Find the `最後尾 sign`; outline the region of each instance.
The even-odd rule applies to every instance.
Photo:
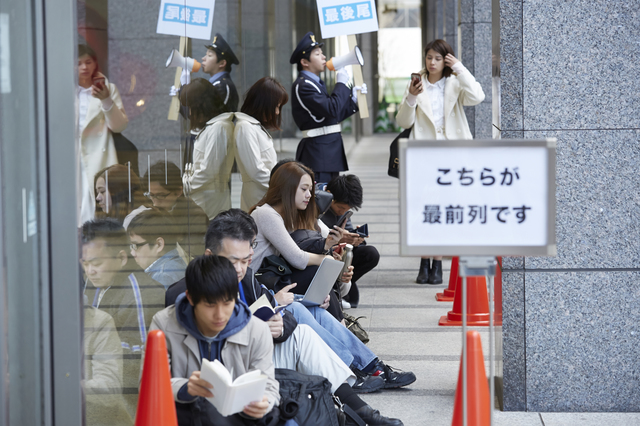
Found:
[[[404,140],[400,142],[401,215],[401,255],[555,255],[555,139],[544,140],[432,141],[412,141]]]
[[[215,0],[161,0],[156,33],[163,34],[187,37],[191,38],[209,40],[211,36],[212,25],[214,13]]]
[[[319,17],[322,36],[323,39],[332,38],[343,35],[357,34],[378,31],[378,22],[376,9],[374,0],[317,0],[318,13]]]

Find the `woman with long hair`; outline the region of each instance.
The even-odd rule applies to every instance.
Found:
[[[128,124],[128,119],[118,90],[114,84],[109,82],[103,74],[99,72],[97,56],[93,49],[86,45],[78,45],[78,83],[77,94],[79,107],[77,141],[80,154],[80,179],[82,191],[81,202],[79,208],[79,225],[94,218],[96,210],[94,186],[92,182],[96,173],[104,168],[119,163],[112,133],[119,133],[125,130]]]
[[[183,106],[188,106],[191,131],[198,131],[193,148],[193,163],[186,166],[183,181],[185,185],[185,194],[189,194],[193,201],[204,210],[209,219],[213,219],[221,211],[228,210],[231,206],[229,183],[234,160],[233,137],[234,128],[233,121],[233,113],[227,112],[227,108],[216,90],[210,82],[199,77],[181,89],[180,94],[180,99]]]
[[[406,129],[412,128],[410,139],[433,140],[460,139],[473,139],[462,107],[476,105],[483,101],[485,96],[481,86],[473,76],[453,54],[453,49],[446,41],[438,39],[431,42],[425,47],[425,67],[420,73],[420,78],[413,78],[409,84],[395,119],[399,125]],[[429,258],[422,258],[416,282],[420,284],[442,284],[442,256],[433,257],[432,264]]]
[[[95,176],[94,185],[96,196],[95,201],[97,205],[96,214],[96,218],[101,218],[110,217],[118,220],[126,229],[130,221],[137,213],[150,207],[151,203],[144,196],[139,178],[134,172],[129,170],[128,166],[117,164],[99,171]]]
[[[235,156],[242,178],[241,209],[247,211],[262,199],[269,186],[270,173],[277,161],[277,156],[269,130],[280,130],[281,118],[281,109],[288,101],[288,95],[286,89],[276,80],[270,77],[264,77],[256,82],[247,92],[240,113],[235,113],[236,121],[234,133],[235,145]]]

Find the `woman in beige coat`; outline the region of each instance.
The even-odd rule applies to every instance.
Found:
[[[102,169],[118,163],[117,153],[115,147],[112,132],[119,133],[125,130],[128,124],[128,119],[118,90],[114,84],[109,82],[98,70],[97,56],[91,48],[85,45],[78,45],[78,85],[77,92],[79,109],[78,120],[78,136],[80,181],[82,190],[81,203],[79,207],[79,227],[86,221],[94,218],[96,210],[94,180],[95,175]]]
[[[189,114],[191,130],[199,130],[194,145],[192,164],[187,164],[183,178],[184,194],[190,196],[193,201],[204,210],[210,220],[221,212],[231,208],[230,188],[229,184],[234,158],[233,137],[234,129],[233,118],[234,114],[227,111],[223,101],[216,90],[207,80],[199,78],[186,85],[180,93],[181,104],[189,107]]]
[[[453,54],[453,48],[443,40],[434,40],[425,47],[425,67],[420,74],[420,78],[412,78],[405,93],[404,98],[399,107],[396,119],[398,124],[405,129],[412,128],[410,138],[424,140],[473,139],[462,107],[480,104],[485,98],[482,88],[472,75]],[[420,284],[442,284],[442,257],[434,257],[432,265],[429,258],[421,259],[420,269],[416,282]]]
[[[288,95],[286,89],[276,80],[270,77],[264,77],[256,82],[245,95],[245,99],[240,112],[235,114],[237,120],[235,126],[234,134],[235,146],[235,156],[242,178],[241,209],[247,212],[262,199],[269,186],[270,172],[277,162],[277,157],[272,138],[267,129],[280,130],[281,117],[280,113],[282,106],[288,102]]]

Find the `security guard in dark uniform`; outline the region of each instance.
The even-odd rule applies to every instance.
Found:
[[[205,73],[209,73],[211,77],[209,80],[215,87],[230,112],[236,112],[238,109],[239,98],[237,90],[230,76],[231,69],[232,65],[238,65],[239,61],[224,38],[217,32],[210,45],[205,45],[208,50],[202,60],[202,68]],[[224,68],[221,72],[220,65],[221,61],[226,61]]]
[[[346,84],[350,78],[345,69],[337,70],[336,78],[337,82],[330,96],[324,83],[318,76],[325,69],[326,58],[322,53],[323,43],[317,42],[313,33],[309,32],[299,42],[290,59],[290,64],[297,64],[299,75],[293,83],[291,93],[293,118],[304,137],[299,143],[296,154],[296,160],[311,168],[315,172],[316,183],[327,183],[341,171],[349,170],[342,140],[340,122],[354,114],[358,109],[354,94],[360,87],[350,89]]]

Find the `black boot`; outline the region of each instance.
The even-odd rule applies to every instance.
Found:
[[[427,282],[429,284],[439,284],[443,283],[442,260],[433,260],[431,267],[429,270],[429,274]]]
[[[368,405],[367,405],[355,411],[367,425],[372,426],[403,426],[403,422],[401,420],[382,416],[379,411],[374,409]]]
[[[420,264],[419,273],[416,279],[416,283],[420,284],[424,284],[428,283],[429,272],[430,258],[422,258]]]

